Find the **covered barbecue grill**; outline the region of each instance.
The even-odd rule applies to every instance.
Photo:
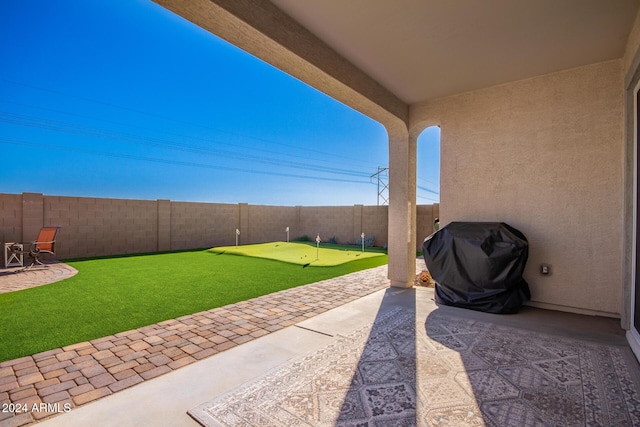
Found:
[[[505,223],[481,222],[453,222],[430,236],[423,242],[423,255],[428,269],[435,282],[436,303],[491,313],[517,313],[524,301],[530,299],[530,292],[527,282],[522,277],[528,256],[528,241],[521,232]]]

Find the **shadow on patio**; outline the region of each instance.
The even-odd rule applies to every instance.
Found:
[[[432,300],[432,291],[424,289],[393,290],[379,291],[380,302],[371,325],[359,328],[348,334],[337,334],[329,345],[299,358],[257,380],[195,408],[190,413],[204,425],[230,425],[281,426],[289,425],[330,426],[496,425],[503,426],[544,425],[638,425],[640,411],[638,366],[615,320],[552,312],[526,307],[518,315],[502,316],[445,307],[436,308]],[[329,330],[311,319],[305,327],[315,330]]]

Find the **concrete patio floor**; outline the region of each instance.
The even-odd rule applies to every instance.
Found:
[[[608,345],[627,346],[625,338],[617,320],[556,312],[526,307],[517,315],[501,316],[447,307],[437,307],[433,300],[433,289],[427,288],[399,289],[387,288],[376,292],[314,317],[221,353],[131,388],[75,409],[68,413],[45,420],[41,424],[48,427],[97,425],[102,426],[199,426],[187,413],[189,409],[223,394],[279,366],[297,356],[311,352],[330,343],[337,334],[345,335],[361,327],[372,324],[377,317],[399,306],[415,311],[417,322],[422,321],[436,309],[464,318],[490,322],[522,329],[523,333],[533,331],[580,339]]]

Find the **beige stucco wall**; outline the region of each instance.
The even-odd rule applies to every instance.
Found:
[[[623,106],[622,59],[591,65],[424,103],[411,107],[412,131],[437,123],[441,126],[441,195],[440,218],[443,225],[451,221],[504,221],[520,229],[529,239],[530,255],[525,277],[531,287],[533,305],[572,311],[584,311],[613,316],[619,315],[621,308],[622,209],[623,149]],[[553,274],[544,277],[537,272],[541,263],[551,263]]]

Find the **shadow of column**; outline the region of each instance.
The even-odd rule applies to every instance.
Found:
[[[341,403],[339,415],[335,425],[345,427],[368,426],[415,426],[417,405],[416,386],[416,334],[415,289],[400,290],[389,287],[386,292],[368,336],[360,346],[355,346],[351,355],[344,355],[352,358],[350,368],[353,373],[348,390]],[[402,293],[402,299],[394,298]]]

